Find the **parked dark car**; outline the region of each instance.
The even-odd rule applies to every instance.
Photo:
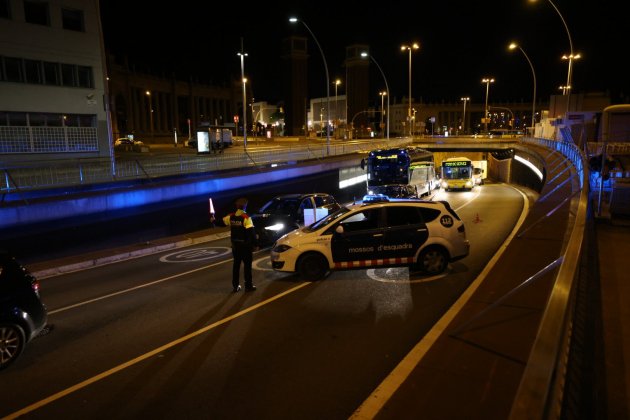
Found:
[[[382,195],[386,196],[390,198],[418,198],[417,188],[413,185],[401,184],[388,184],[390,185],[370,186],[368,194],[373,195]]]
[[[325,193],[310,193],[306,194],[288,194],[275,197],[262,206],[258,212],[251,215],[258,238],[258,245],[262,247],[271,246],[279,238],[285,234],[302,226],[313,222],[340,208],[340,206],[332,195]]]
[[[0,370],[4,369],[16,360],[25,348],[26,344],[39,334],[46,325],[47,319],[47,310],[40,300],[39,291],[39,284],[35,277],[13,257],[5,251],[0,251]]]

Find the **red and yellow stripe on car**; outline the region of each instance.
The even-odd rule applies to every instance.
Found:
[[[395,265],[410,264],[414,263],[414,257],[405,257],[403,258],[396,258],[374,259],[362,260],[343,262],[336,262],[334,266],[335,269],[358,268],[365,267]]]

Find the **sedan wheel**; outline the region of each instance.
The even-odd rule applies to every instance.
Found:
[[[419,257],[418,264],[418,268],[422,271],[428,274],[433,275],[439,274],[443,272],[446,268],[448,263],[448,258],[446,253],[444,250],[437,248],[429,248],[422,252]]]
[[[23,351],[25,343],[25,334],[21,327],[14,324],[0,324],[0,370],[3,369],[12,363]]]
[[[308,254],[300,258],[298,262],[298,272],[301,278],[305,280],[319,280],[323,278],[328,271],[328,263],[326,259],[322,256],[318,254]]]

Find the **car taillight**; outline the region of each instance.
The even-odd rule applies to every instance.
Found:
[[[32,278],[31,283],[32,287],[34,292],[39,296],[39,287],[40,289],[39,283],[36,278]]]

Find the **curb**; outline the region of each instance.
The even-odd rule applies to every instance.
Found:
[[[141,257],[161,252],[172,249],[176,249],[197,244],[209,242],[225,238],[230,236],[230,231],[218,233],[194,238],[187,238],[182,240],[160,244],[130,251],[116,253],[112,255],[101,256],[87,259],[78,262],[47,268],[31,272],[39,280],[73,272],[80,271],[100,266],[117,262]]]

